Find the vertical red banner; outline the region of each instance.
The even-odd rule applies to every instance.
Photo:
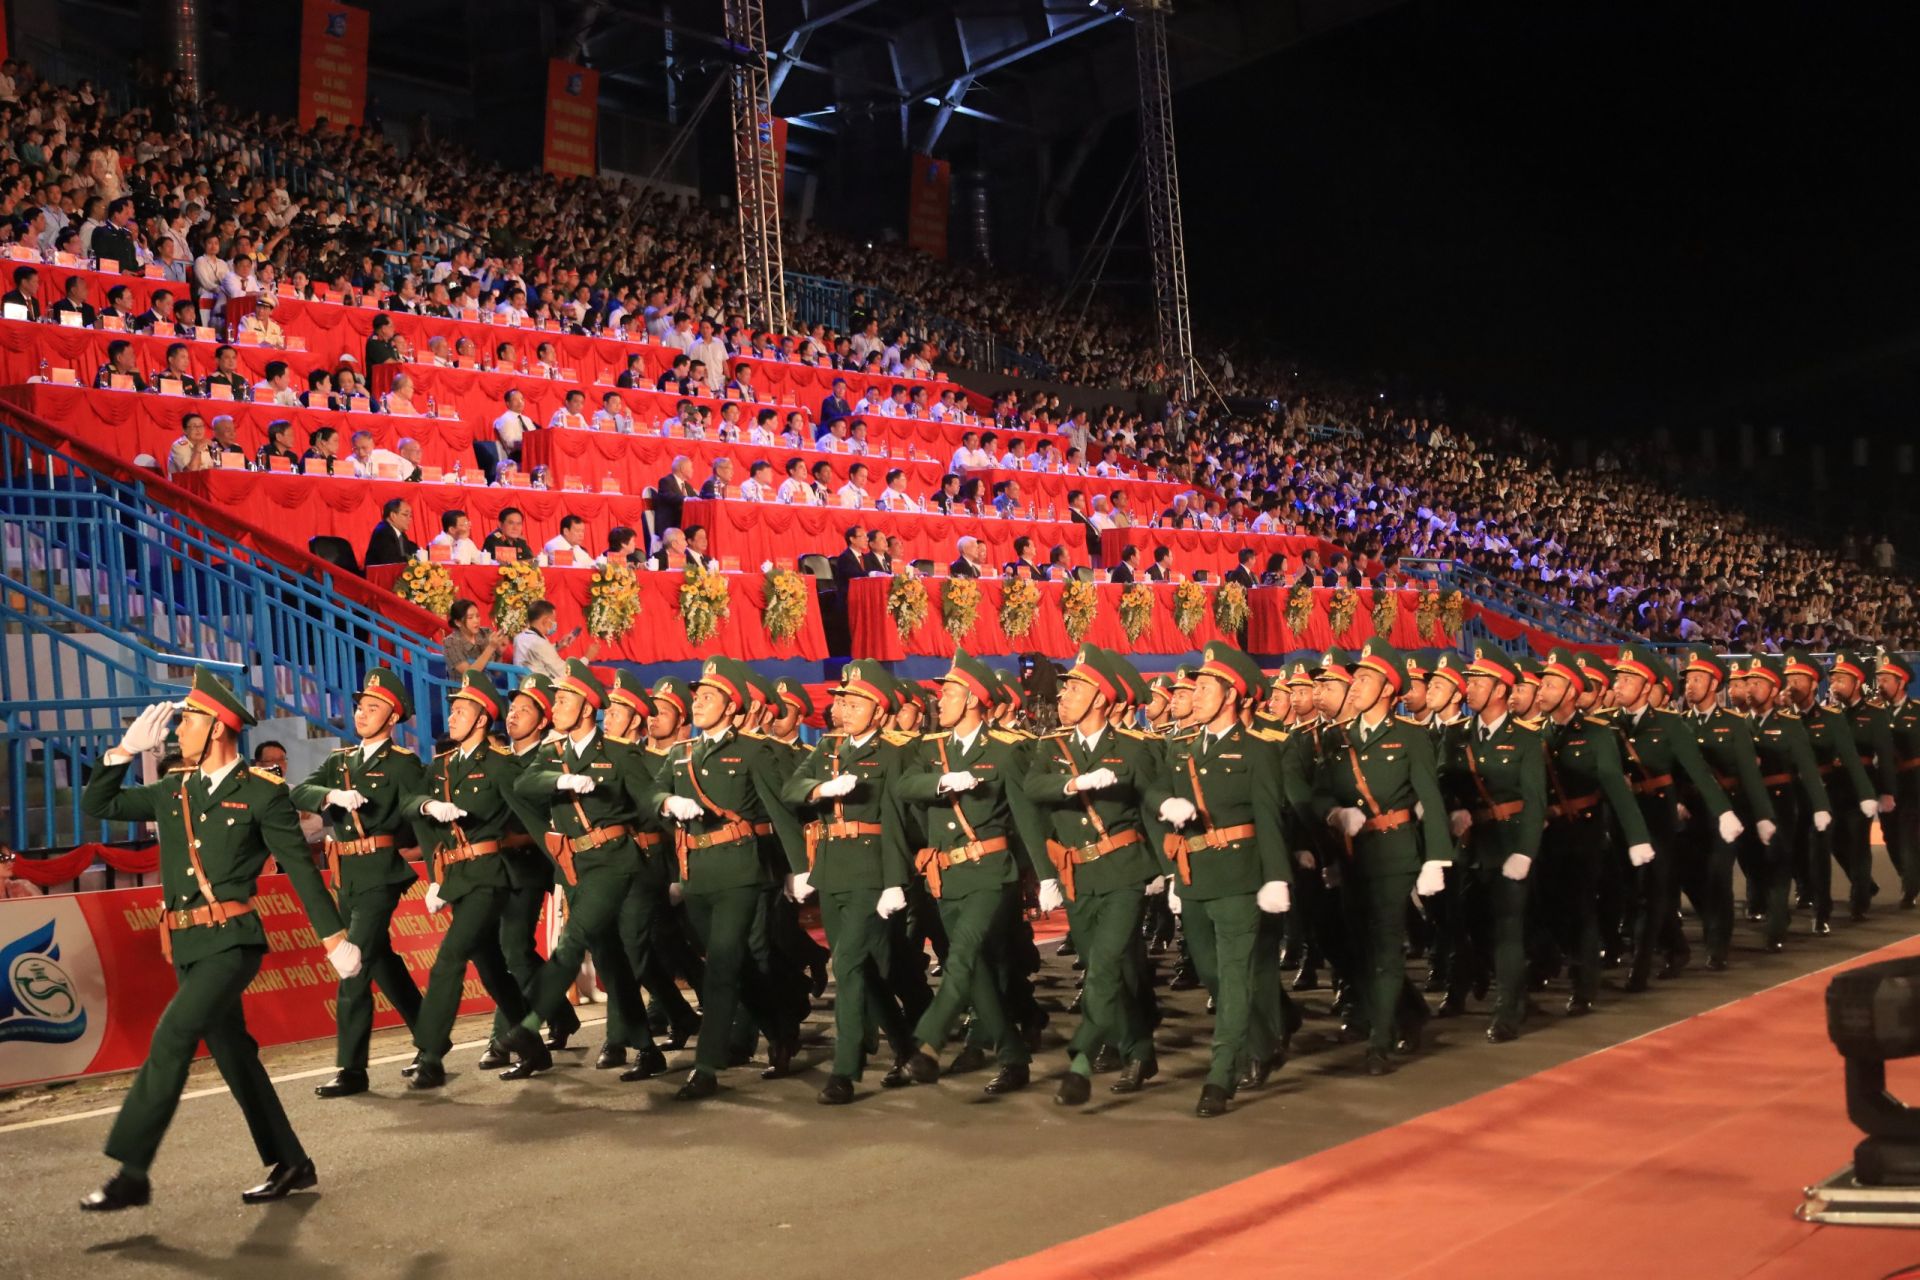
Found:
[[[943,260],[948,257],[948,223],[951,179],[949,162],[918,155],[911,157],[912,172],[909,195],[907,241],[910,248]]]
[[[550,60],[542,164],[546,173],[574,176],[591,176],[597,172],[597,71],[556,59]]]
[[[784,192],[784,176],[787,158],[788,120],[778,117],[773,117],[770,124],[770,139],[776,162],[776,178],[780,189]]]
[[[370,15],[366,11],[330,0],[304,0],[298,93],[300,126],[311,129],[322,117],[335,129],[361,125],[365,108]]]

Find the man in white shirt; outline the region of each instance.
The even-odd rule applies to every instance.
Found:
[[[876,503],[878,509],[891,512],[919,513],[923,510],[922,506],[907,490],[907,477],[904,469],[896,468],[887,472],[886,485]]]
[[[693,319],[685,312],[675,314],[673,328],[659,339],[661,345],[670,347],[687,354],[696,341]]]
[[[585,518],[569,513],[562,517],[559,534],[544,545],[542,551],[547,564],[554,567],[591,567],[594,557],[584,543],[588,532]]]
[[[299,394],[290,386],[290,372],[286,362],[276,360],[268,363],[264,368],[265,378],[253,386],[253,398],[256,403],[271,403],[279,407],[300,408]]]
[[[849,480],[836,491],[836,500],[840,505],[853,508],[867,508],[873,505],[871,498],[865,486],[868,475],[868,467],[863,463],[856,463],[849,469]]]
[[[776,496],[778,502],[791,505],[815,505],[815,496],[813,487],[807,473],[805,461],[796,457],[788,460],[786,477],[780,484]]]
[[[515,637],[513,645],[513,664],[555,680],[565,680],[567,673],[566,665],[550,636],[559,628],[556,609],[549,601],[541,600],[528,607],[527,627]],[[597,641],[584,656],[590,661],[597,647]]]
[[[1108,509],[1108,501],[1105,495],[1095,494],[1092,499],[1089,522],[1094,529],[1102,531],[1117,527]]]
[[[490,558],[485,555],[471,537],[471,520],[463,510],[448,510],[441,515],[442,532],[430,542],[429,547],[446,547],[450,549],[451,562],[458,565],[468,565],[490,563]]]
[[[699,337],[687,348],[690,359],[704,366],[703,373],[709,388],[716,393],[724,386],[727,353],[724,345],[716,335],[712,321],[702,320],[699,327]]]
[[[563,405],[555,410],[547,425],[549,429],[584,429],[589,425],[585,413],[585,393],[578,389],[574,389],[567,392]]]
[[[184,472],[211,469],[218,465],[211,449],[209,431],[205,420],[199,413],[186,413],[182,419],[183,435],[171,445],[168,455],[168,478]]]
[[[592,425],[595,430],[632,434],[635,429],[634,419],[626,409],[621,395],[615,390],[604,395],[602,408],[594,415]]]
[[[751,463],[749,477],[740,485],[740,499],[744,501],[761,502],[771,501],[774,497],[773,474],[771,464],[763,459]]]
[[[493,422],[493,428],[502,458],[518,463],[524,433],[537,429],[536,424],[524,414],[524,395],[519,389],[510,389],[505,396],[506,410]]]

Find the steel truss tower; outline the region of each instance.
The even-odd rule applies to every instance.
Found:
[[[743,287],[748,324],[785,334],[788,320],[785,294],[780,214],[780,160],[774,143],[765,23],[761,0],[724,0],[725,31],[737,62],[732,74],[732,125],[741,254],[744,265]]]
[[[1142,0],[1135,25],[1141,120],[1141,149],[1159,348],[1166,367],[1186,398],[1195,391],[1195,369],[1190,321],[1179,182],[1172,110],[1172,88],[1168,65],[1166,21],[1171,9],[1171,0]]]

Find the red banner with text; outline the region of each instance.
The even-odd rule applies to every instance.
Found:
[[[542,161],[544,172],[572,176],[591,176],[597,172],[597,71],[557,59],[550,60]]]
[[[784,178],[787,160],[788,121],[780,117],[773,117],[770,122],[769,139],[775,156],[776,166],[776,189],[784,193]]]
[[[370,15],[366,11],[330,0],[304,0],[298,90],[299,102],[298,115],[301,128],[311,128],[323,117],[335,130],[363,123],[366,93]]]
[[[914,155],[910,160],[912,171],[909,196],[907,241],[910,248],[943,260],[948,256],[948,221],[950,201],[950,162]]]
[[[177,987],[169,966],[162,960],[158,938],[159,886],[0,900],[0,1088],[133,1069],[143,1064],[156,1022]],[[336,1031],[336,979],[299,900],[284,875],[263,876],[253,902],[265,928],[271,950],[243,999],[249,1031],[263,1046],[329,1037]],[[415,886],[393,915],[393,945],[423,990],[451,913],[429,915],[423,908],[424,882]],[[470,966],[460,1008],[462,1014],[485,1012],[491,1005]],[[385,996],[376,994],[376,1027],[396,1026],[401,1020]]]

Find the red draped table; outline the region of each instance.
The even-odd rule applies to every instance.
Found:
[[[1261,587],[1249,592],[1248,651],[1263,654],[1285,654],[1303,650],[1323,650],[1336,645],[1357,650],[1366,640],[1380,633],[1376,630],[1374,610],[1378,595],[1374,587],[1353,590],[1356,605],[1350,623],[1336,634],[1330,614],[1337,588],[1311,587],[1312,605],[1302,626],[1295,628],[1286,615],[1292,591],[1281,587]],[[1452,647],[1457,641],[1446,632],[1440,615],[1425,630],[1419,626],[1418,609],[1422,594],[1417,588],[1393,588],[1394,611],[1386,638],[1397,648],[1407,650],[1428,647]]]
[[[1256,551],[1255,576],[1265,572],[1268,557],[1276,553],[1287,557],[1289,569],[1298,569],[1302,552],[1314,549],[1324,561],[1339,548],[1319,536],[1263,534],[1217,530],[1152,528],[1139,525],[1102,531],[1099,535],[1103,563],[1110,566],[1119,564],[1125,546],[1139,546],[1138,573],[1153,563],[1154,550],[1162,545],[1172,549],[1171,570],[1189,577],[1202,568],[1216,579],[1237,564],[1238,552],[1245,547]]]
[[[217,342],[196,340],[190,337],[168,337],[0,320],[0,385],[23,384],[41,376],[41,366],[72,369],[80,383],[89,385],[105,361],[108,345],[118,339],[127,338],[134,344],[136,369],[147,377],[164,367],[166,348],[174,342],[185,342],[190,352],[190,368],[197,377],[214,372]],[[243,344],[237,348],[240,370],[252,383],[261,380],[267,363],[281,359],[288,364],[295,390],[305,389],[307,372],[315,368],[333,368],[333,361],[314,352],[287,351]]]
[[[1083,641],[1127,653],[1186,654],[1222,637],[1211,614],[1212,590],[1208,590],[1208,607],[1191,635],[1181,632],[1174,622],[1174,584],[1146,584],[1156,599],[1147,629],[1136,640],[1128,640],[1119,612],[1119,602],[1127,587],[1109,583],[1093,583],[1097,603],[1092,625],[1079,643],[1066,630],[1062,605],[1065,583],[1039,582],[1039,603],[1031,629],[1022,637],[1008,637],[999,620],[1005,583],[997,578],[977,579],[981,594],[974,624],[958,645],[977,656],[1034,653],[1057,659],[1071,658]],[[911,657],[951,657],[957,644],[942,621],[941,600],[949,578],[924,578],[928,601],[927,617],[917,629],[903,638],[886,607],[895,578],[877,575],[849,582],[847,609],[853,656],[890,661]]]
[[[735,557],[746,567],[817,552],[830,557],[845,549],[845,530],[857,524],[871,533],[902,537],[908,559],[929,559],[942,566],[955,559],[957,539],[967,535],[984,541],[987,561],[996,565],[1014,559],[1013,544],[1022,535],[1034,538],[1036,558],[1043,558],[1053,545],[1064,542],[1074,560],[1084,563],[1086,543],[1080,527],[1070,522],[891,513],[838,507],[801,507],[776,504],[693,499],[685,502],[681,527],[700,525],[708,529],[710,555]]]

